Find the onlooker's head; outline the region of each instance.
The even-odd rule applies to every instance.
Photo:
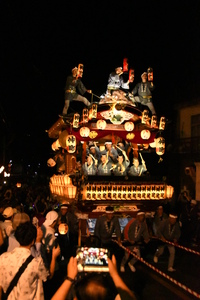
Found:
[[[35,226],[30,222],[29,221],[21,224],[16,228],[15,235],[16,240],[19,242],[20,246],[28,246],[34,243],[35,243],[36,238],[37,234],[37,230]]]
[[[21,212],[17,213],[16,213],[13,218],[12,225],[14,231],[16,230],[19,225],[24,223],[30,221],[30,219],[29,215],[25,213],[19,213]]]
[[[75,288],[76,298],[74,299],[81,300],[86,300],[84,299],[91,300],[114,300],[117,294],[113,292],[111,288],[110,284],[107,278],[102,274],[94,273],[90,273],[92,274],[89,274],[83,278],[76,284]]]
[[[48,226],[53,228],[53,226],[54,228],[56,224],[58,219],[58,214],[57,212],[52,210],[53,211],[50,211],[47,213],[45,222],[43,224],[45,227]]]
[[[4,209],[3,213],[3,217],[8,220],[11,219],[12,219],[14,212],[13,213],[13,208],[12,207],[8,207]]]

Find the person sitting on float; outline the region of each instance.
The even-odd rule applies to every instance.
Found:
[[[111,140],[107,140],[105,143],[106,152],[108,160],[113,163],[117,163],[118,152],[117,151],[113,146],[112,142]]]
[[[142,164],[139,164],[139,159],[135,157],[133,159],[133,164],[130,168],[128,174],[131,176],[139,176],[143,175],[143,173],[147,171],[146,165],[143,159]]]
[[[118,158],[118,162],[115,166],[114,170],[113,171],[114,175],[121,176],[126,176],[127,174],[127,169],[130,163],[130,162],[127,156],[125,151],[121,151],[121,153],[119,153]]]
[[[97,171],[98,160],[93,161],[93,159],[90,155],[90,154],[86,157],[86,161],[82,166],[82,168],[84,175],[96,175]]]
[[[97,174],[100,175],[111,175],[111,171],[113,170],[113,165],[109,160],[107,156],[107,153],[105,149],[103,152],[102,150],[101,157],[101,162],[98,167],[98,171]]]

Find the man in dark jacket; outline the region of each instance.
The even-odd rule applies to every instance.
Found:
[[[141,76],[142,81],[139,84],[138,82],[132,91],[132,94],[136,97],[134,97],[134,99],[135,101],[142,104],[143,105],[147,106],[150,110],[152,114],[156,114],[154,106],[152,102],[152,91],[153,91],[155,87],[153,84],[153,82],[148,82],[147,79],[147,72],[144,72]],[[135,96],[135,95],[139,95],[137,96]]]
[[[71,75],[67,77],[67,79],[65,87],[65,104],[63,110],[63,116],[67,115],[67,112],[71,101],[75,100],[76,101],[80,101],[82,102],[87,106],[91,105],[87,98],[83,97],[83,93],[84,95],[86,91],[87,92],[91,94],[92,92],[91,90],[87,90],[83,83],[82,83],[81,79],[77,77],[77,73],[78,69],[79,68],[75,67],[72,69],[72,73]]]

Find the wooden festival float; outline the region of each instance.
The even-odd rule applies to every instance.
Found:
[[[80,171],[76,169],[77,155],[82,158],[82,165],[85,161],[86,157],[86,148],[89,141],[97,142],[100,150],[104,149],[104,144],[106,140],[110,139],[115,146],[118,141],[124,140],[129,143],[134,155],[142,158],[142,151],[149,151],[157,154],[160,161],[162,160],[162,156],[165,152],[165,139],[163,133],[165,129],[165,117],[161,116],[158,120],[157,114],[149,117],[149,110],[139,110],[131,100],[114,93],[110,93],[105,95],[98,103],[92,101],[90,107],[80,110],[82,103],[78,102],[76,104],[77,111],[74,111],[65,117],[60,116],[59,118],[48,131],[49,138],[53,139],[52,148],[55,152],[63,149],[65,157],[65,171],[61,174],[53,175],[50,179],[50,189],[52,197],[56,197],[61,202],[65,200],[76,205],[81,213],[85,213],[93,217],[104,212],[107,205],[111,205],[115,207],[115,211],[124,214],[128,214],[135,216],[136,212],[141,209],[151,214],[159,204],[170,200],[173,194],[173,187],[169,185],[163,180],[154,180],[149,176],[102,176],[98,175],[84,176]]]

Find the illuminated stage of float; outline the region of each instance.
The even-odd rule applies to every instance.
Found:
[[[153,209],[160,203],[171,199],[173,194],[173,187],[162,181],[156,182],[144,176],[137,178],[134,176],[83,176],[77,171],[73,171],[76,163],[77,148],[81,149],[82,157],[82,162],[85,162],[86,154],[86,144],[91,141],[98,142],[98,146],[100,150],[104,150],[104,144],[106,140],[111,140],[114,145],[121,140],[127,141],[134,151],[134,155],[141,155],[143,150],[147,151],[149,149],[157,154],[161,162],[162,156],[165,152],[165,141],[163,134],[165,127],[165,116],[158,117],[155,115],[149,116],[149,111],[145,109],[143,111],[139,110],[131,100],[114,95],[107,95],[97,103],[92,102],[90,108],[84,108],[80,111],[73,112],[66,117],[60,117],[48,131],[49,138],[54,139],[52,149],[56,152],[63,148],[65,156],[65,173],[52,176],[50,180],[50,190],[53,198],[55,196],[61,202],[64,200],[75,203],[82,209],[87,211],[87,206],[92,210],[101,212],[105,206],[112,204],[121,211],[131,211],[135,212],[139,206],[146,211]],[[76,106],[80,108],[80,101]]]

